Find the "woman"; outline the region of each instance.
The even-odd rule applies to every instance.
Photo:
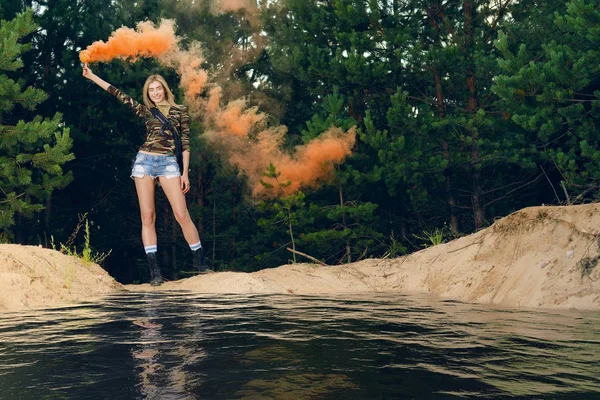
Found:
[[[184,194],[189,191],[190,185],[188,173],[190,156],[189,147],[189,115],[187,107],[175,104],[173,95],[164,79],[159,75],[150,75],[143,86],[143,104],[139,103],[93,73],[86,62],[83,68],[83,76],[95,83],[129,107],[140,117],[144,119],[146,130],[146,141],[140,148],[131,171],[131,176],[134,180],[140,207],[142,226],[142,240],[145,250],[151,277],[151,285],[157,286],[163,283],[156,256],[157,248],[157,236],[155,226],[156,215],[155,210],[155,181],[157,177],[172,208],[175,218],[182,228],[183,234],[193,253],[195,266],[199,272],[212,272],[204,263],[203,252],[198,232],[189,214]],[[180,171],[174,152],[173,126],[179,132],[183,151],[183,171]],[[153,108],[159,109],[171,124],[165,126],[153,113]]]

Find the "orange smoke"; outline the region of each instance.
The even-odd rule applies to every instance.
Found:
[[[230,56],[227,60],[222,60],[223,67],[220,75],[226,79],[231,73],[242,65],[255,59],[259,56],[266,45],[266,40],[262,30],[263,25],[260,16],[260,12],[257,6],[256,0],[213,0],[212,7],[213,13],[217,14],[231,12],[241,12],[239,16],[243,19],[244,25],[248,25],[251,30],[250,37],[244,39],[245,45],[241,47],[235,43],[231,43]]]
[[[261,176],[261,180],[272,185],[275,189],[266,189],[260,182],[253,182],[253,194],[257,196],[278,197],[279,183],[291,182],[289,186],[281,187],[281,194],[288,195],[295,193],[303,187],[310,187],[315,188],[328,181],[333,177],[334,165],[340,163],[351,154],[356,138],[356,131],[354,127],[345,134],[340,128],[332,127],[320,137],[315,139],[306,145],[297,147],[293,155],[281,153],[278,160],[272,161],[278,171],[282,174],[276,179]]]
[[[163,20],[157,29],[151,22],[147,21],[141,22],[137,24],[137,30],[124,27],[117,29],[106,42],[97,41],[79,53],[80,61],[85,63],[90,62],[107,62],[116,58],[127,59],[134,61],[140,57],[158,57],[166,53],[177,45],[177,41],[174,28],[174,21],[170,20]]]
[[[356,128],[344,133],[340,128],[333,127],[319,137],[305,145],[297,146],[292,153],[285,151],[282,147],[287,129],[282,126],[266,129],[255,134],[253,138],[246,135],[241,135],[230,127],[224,128],[214,124],[212,129],[205,134],[208,140],[223,151],[231,164],[235,166],[247,177],[252,189],[252,195],[256,198],[271,198],[290,195],[305,187],[310,187],[314,188],[330,180],[334,171],[334,165],[340,163],[351,154],[356,138]],[[277,180],[263,176],[271,163],[280,174]],[[271,184],[274,188],[265,188],[261,181]],[[289,182],[289,186],[280,186]]]
[[[264,114],[258,113],[258,109],[255,107],[244,110],[246,103],[242,98],[228,103],[225,108],[219,111],[216,116],[215,121],[216,125],[221,131],[228,132],[235,135],[242,136],[247,136],[251,133],[252,129],[256,128],[264,121]]]
[[[192,43],[187,50],[180,49],[178,46],[158,57],[158,62],[164,66],[175,69],[181,77],[181,85],[184,89],[184,93],[186,101],[190,106],[197,102],[197,98],[205,89],[209,84],[209,73],[200,66],[204,62],[204,58],[202,49],[198,43]]]
[[[271,198],[294,193],[304,187],[318,187],[333,176],[334,166],[350,155],[356,139],[356,132],[353,127],[348,133],[334,127],[306,145],[298,146],[291,153],[283,149],[287,128],[283,126],[267,127],[267,115],[258,111],[258,107],[249,107],[244,97],[225,103],[223,86],[215,82],[215,77],[201,67],[204,60],[202,48],[199,43],[193,43],[186,49],[179,48],[179,39],[175,34],[173,21],[163,19],[157,29],[151,22],[138,23],[136,31],[123,27],[114,32],[106,43],[99,40],[80,53],[81,62],[109,61],[115,58],[127,59],[133,62],[140,57],[154,57],[159,64],[177,71],[192,118],[203,118],[204,137],[247,177],[252,188],[252,195],[258,198]],[[282,187],[273,179],[264,176],[270,164],[274,164],[280,175],[277,180],[282,184],[290,181],[290,186]],[[221,7],[228,9],[250,4],[242,0],[221,0]],[[275,186],[269,190],[261,184],[261,180]]]

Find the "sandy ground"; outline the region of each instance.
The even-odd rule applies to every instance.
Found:
[[[61,253],[57,251],[34,246],[25,246],[10,244],[1,244],[0,249],[0,312],[60,306],[94,299],[119,290],[123,290],[122,286],[111,277],[99,266],[95,264],[85,264],[78,259]]]
[[[600,309],[600,267],[595,266],[600,260],[600,203],[565,207],[534,207],[521,210],[495,222],[491,227],[474,234],[403,257],[391,259],[370,259],[351,264],[325,267],[312,264],[292,264],[251,273],[227,272],[208,274],[166,283],[157,289],[147,284],[120,286],[98,266],[83,266],[79,261],[51,250],[18,245],[0,245],[0,283],[4,289],[0,295],[0,311],[53,306],[86,300],[99,295],[125,289],[130,291],[185,290],[202,293],[352,294],[377,292],[412,293],[428,293],[436,296],[469,302],[492,303],[510,307]]]

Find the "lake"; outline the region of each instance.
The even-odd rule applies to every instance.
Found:
[[[347,296],[245,295],[202,295],[185,292],[123,293],[106,297],[100,302],[53,309],[0,314],[0,398],[7,399],[491,399],[600,399],[600,312],[508,309],[432,299],[425,296],[405,296],[385,294]]]

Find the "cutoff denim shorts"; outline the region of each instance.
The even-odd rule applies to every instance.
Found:
[[[149,154],[143,153],[137,153],[137,154],[133,163],[131,174],[131,178],[143,178],[145,174],[155,178],[160,176],[164,176],[168,179],[181,176],[178,164],[175,156]]]

